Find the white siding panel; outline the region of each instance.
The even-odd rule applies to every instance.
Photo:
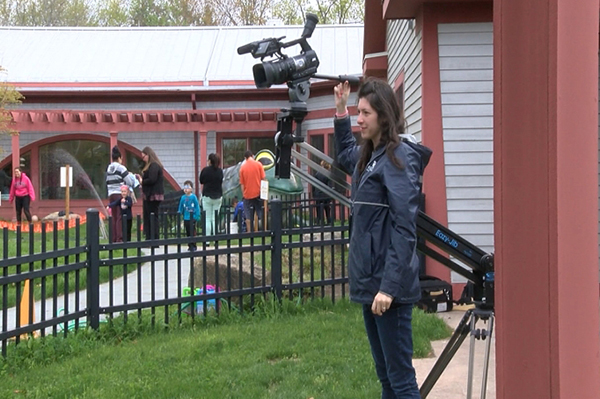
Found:
[[[449,139],[444,148],[446,153],[453,152],[493,152],[493,141],[491,140],[486,141],[482,140],[481,141],[459,140],[455,140],[451,141]]]
[[[493,97],[493,81],[485,80],[487,81],[449,81],[441,82],[441,89],[442,93],[492,93]],[[442,73],[450,77],[448,73]]]
[[[476,23],[472,24],[438,24],[438,33],[443,135],[444,139],[444,157],[446,177],[446,188],[449,228],[469,241],[485,250],[493,251],[493,79],[493,31],[491,23]],[[452,282],[465,281],[459,274],[452,273]]]
[[[493,70],[489,69],[483,70],[471,70],[467,72],[460,70],[440,70],[440,76],[442,84],[445,82],[457,81],[462,82],[473,82],[486,81],[493,84]]]
[[[135,147],[141,151],[145,146],[149,146],[154,150],[164,166],[166,172],[170,174],[181,187],[186,179],[194,180],[194,145],[193,132],[145,132],[143,135],[135,132],[123,132],[118,135],[120,140]]]
[[[468,104],[465,103],[461,104],[446,104],[442,103],[442,117],[448,116],[451,117],[455,116],[463,118],[470,116],[493,116],[493,108],[492,104],[478,104],[474,103]]]
[[[444,135],[444,138],[449,141],[467,141],[486,140],[493,141],[493,133],[491,129],[487,128],[478,129],[472,128],[467,129],[454,129],[446,131]]]
[[[471,56],[473,57],[463,56],[443,58],[440,55],[440,70],[458,70],[462,71],[469,70],[488,69],[493,67],[493,61],[491,56],[478,56],[480,57]]]
[[[215,131],[211,131],[207,132],[207,149],[206,153],[208,154],[217,152],[217,140],[216,138],[217,136]]]
[[[483,56],[481,55],[489,56],[493,56],[493,48],[486,44],[480,45],[471,45],[467,46],[463,45],[457,45],[453,46],[451,45],[440,47],[439,52],[440,57],[452,56]]]
[[[53,133],[45,132],[24,132],[19,134],[19,144],[21,148],[37,141],[51,137],[62,135],[68,135],[68,133],[60,132]],[[108,137],[110,133],[89,133],[86,135],[93,136],[97,136]],[[8,153],[2,155],[7,156],[11,148],[9,143],[8,147],[3,147]],[[78,134],[84,133],[86,132],[78,132]]]
[[[493,187],[493,177],[488,175],[482,176],[450,176],[446,177],[446,184],[455,187]]]
[[[477,165],[477,167],[473,167],[473,165],[465,165],[462,164],[458,165],[446,165],[445,172],[446,170],[446,176],[458,176],[463,175],[467,176],[491,175],[493,176],[493,165]]]
[[[451,153],[445,152],[445,165],[486,165],[491,164],[493,160],[493,156],[492,152],[473,152]]]
[[[491,115],[488,117],[467,117],[447,116],[442,118],[442,121],[445,135],[446,129],[467,128],[486,128],[493,129],[493,118]],[[465,113],[469,112],[467,106],[465,106]]]
[[[419,142],[421,138],[421,125],[422,111],[421,98],[422,86],[421,82],[422,70],[421,65],[422,59],[421,36],[421,32],[417,32],[414,28],[414,21],[410,20],[389,20],[387,27],[388,73],[388,83],[393,84],[401,73],[404,73],[404,108],[407,127],[407,133],[413,134]]]
[[[438,25],[438,42],[440,46],[453,45],[479,45],[484,44],[493,45],[493,31],[483,32],[458,32],[465,24],[445,24],[448,25],[455,25],[456,32],[452,32],[451,30],[443,32]],[[488,26],[493,26],[490,22]]]
[[[477,200],[473,200],[468,203],[462,200],[448,200],[447,204],[449,213],[451,211],[465,210],[472,211],[488,211],[493,205],[493,200],[489,199],[481,199]]]
[[[490,33],[490,23],[457,23],[455,24],[442,24],[438,26],[438,31],[441,33],[471,32],[478,33]]]
[[[484,92],[474,92],[452,93],[444,94],[441,96],[442,104],[486,104],[487,107],[493,100],[493,93],[488,91]]]
[[[3,159],[11,154],[11,144],[12,140],[10,135],[8,134],[0,134],[0,160]]]
[[[493,199],[493,187],[472,187],[468,188],[460,187],[455,187],[449,191],[448,199],[463,199],[468,202],[471,199]],[[453,228],[449,225],[450,229]],[[474,213],[472,216],[476,216]],[[471,221],[470,219],[466,221]]]

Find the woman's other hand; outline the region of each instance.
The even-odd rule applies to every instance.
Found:
[[[371,311],[376,315],[380,316],[389,309],[393,301],[393,297],[383,292],[379,291],[375,297],[373,301]]]
[[[347,111],[346,106],[347,108],[347,103],[350,92],[350,85],[348,81],[343,82],[345,83],[340,83],[334,87],[334,96],[335,100],[336,110],[338,114],[343,114]]]

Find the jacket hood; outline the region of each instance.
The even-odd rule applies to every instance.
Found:
[[[414,150],[420,155],[422,161],[422,165],[423,169],[427,166],[432,154],[432,150],[425,146],[408,140],[403,138],[402,141]]]

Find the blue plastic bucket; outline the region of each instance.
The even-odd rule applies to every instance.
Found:
[[[200,300],[198,300],[196,305],[196,309],[197,313],[203,313],[204,311],[204,301]],[[214,308],[215,308],[216,304],[216,300],[214,299],[211,299],[207,300],[207,309]],[[211,285],[207,285],[206,288],[206,294],[213,294],[216,292],[215,287]],[[195,295],[200,295],[204,293],[204,290],[201,288],[196,288],[195,291]]]

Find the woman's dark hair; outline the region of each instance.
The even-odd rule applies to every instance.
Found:
[[[213,153],[211,153],[208,158],[211,165],[212,166],[216,168],[219,167],[220,163],[220,158],[217,154]]]
[[[111,158],[113,162],[119,161],[117,160],[120,158],[122,158],[122,155],[118,147],[116,146],[115,145],[112,149],[112,153]]]
[[[394,151],[400,144],[400,140],[398,135],[404,132],[404,125],[401,119],[401,111],[396,96],[394,92],[387,82],[377,78],[369,77],[361,85],[358,92],[358,99],[364,98],[370,105],[377,114],[379,127],[381,134],[379,142],[380,146],[385,145],[385,152],[388,157],[399,169],[403,169],[403,166],[399,159],[394,155]],[[362,145],[362,149],[359,161],[357,166],[360,174],[364,171],[371,157],[372,153],[375,149],[371,140],[366,140]]]
[[[150,164],[155,163],[163,170],[163,166],[156,154],[150,147],[147,146],[143,148],[142,153],[147,155],[148,157],[147,163],[143,167],[142,171],[146,171],[149,168]]]

